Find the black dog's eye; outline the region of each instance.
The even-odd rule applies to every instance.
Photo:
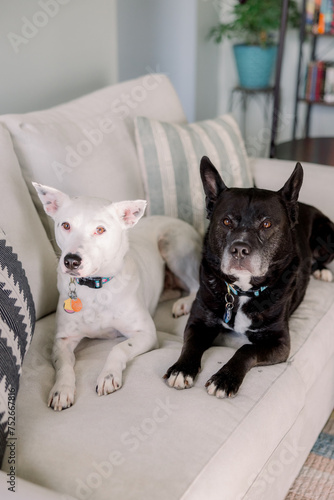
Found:
[[[225,218],[223,219],[223,223],[226,227],[230,227],[228,228],[232,227],[233,224],[231,219],[229,218]]]
[[[265,219],[267,220],[263,221],[262,226],[265,229],[270,229],[268,228],[272,227],[272,223],[269,219]]]
[[[64,222],[60,225],[67,231],[69,231],[71,226],[70,225],[68,222]]]

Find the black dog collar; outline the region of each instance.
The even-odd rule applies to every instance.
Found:
[[[105,278],[107,277],[102,277],[82,278],[76,278],[76,280],[77,284],[87,286],[94,289],[99,289],[103,287],[103,285],[113,279],[113,275],[112,277]]]

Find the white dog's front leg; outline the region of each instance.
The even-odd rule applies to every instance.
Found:
[[[190,293],[188,296],[182,297],[176,301],[173,305],[172,309],[172,313],[174,318],[180,317],[180,316],[189,314],[194,300],[195,300],[196,295],[197,291]]]
[[[144,353],[156,347],[157,343],[156,332],[153,320],[150,320],[151,325],[144,330],[138,330],[131,333],[132,334],[123,332],[130,338],[113,347],[97,380],[96,392],[99,396],[109,394],[121,388],[122,384],[122,373],[126,366],[127,362],[139,355]]]
[[[48,405],[58,412],[73,405],[75,392],[75,378],[74,367],[75,361],[74,350],[82,338],[75,338],[67,337],[65,338],[56,338],[54,343],[52,356],[56,374],[56,381],[49,394]]]

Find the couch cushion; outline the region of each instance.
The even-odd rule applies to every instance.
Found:
[[[16,430],[16,420],[15,403],[19,385],[19,379],[23,359],[28,348],[34,331],[35,323],[35,309],[33,299],[25,272],[22,265],[4,233],[0,229],[0,466],[6,447],[6,439],[7,433],[12,440],[17,439]]]
[[[7,115],[0,117],[0,122],[5,123],[11,134],[15,150],[31,195],[50,237],[53,233],[52,224],[48,219],[31,184],[34,181],[60,189],[71,195],[90,195],[118,201],[126,199],[143,198],[144,194],[135,146],[133,117],[141,113],[149,117],[178,123],[186,121],[180,102],[168,78],[163,75],[149,74],[141,78],[105,88],[63,105],[46,110],[19,115]]]
[[[301,372],[299,360],[313,357],[313,341],[327,346],[327,350],[320,348],[311,364],[315,367],[314,375],[333,359],[334,343],[328,344],[329,335],[333,336],[334,312],[334,284],[316,282],[312,278],[305,300],[292,317],[290,322],[293,339],[290,362],[269,366],[256,367],[249,372],[236,398],[221,400],[207,395],[204,385],[207,379],[233,355],[235,348],[218,346],[210,348],[203,357],[202,370],[193,388],[185,391],[177,391],[166,386],[162,379],[165,370],[178,358],[182,344],[182,332],[186,318],[173,319],[171,315],[171,302],[160,303],[155,319],[158,328],[168,328],[169,333],[159,331],[160,348],[135,358],[125,370],[122,390],[100,399],[95,392],[96,379],[112,346],[121,340],[84,340],[76,351],[77,394],[74,406],[60,413],[50,410],[46,405],[47,396],[54,379],[50,358],[54,328],[54,317],[48,317],[38,322],[32,345],[25,359],[17,405],[20,439],[18,462],[18,475],[49,488],[81,498],[97,500],[110,500],[110,491],[121,500],[147,500],[159,498],[169,500],[182,498],[220,500],[223,488],[225,500],[247,499],[247,493],[294,426],[308,401],[310,383]],[[298,442],[293,442],[294,449],[283,452],[292,467],[299,456]],[[269,479],[282,485],[284,479],[283,475],[275,475]],[[323,423],[328,415],[322,414],[314,420]],[[321,325],[322,317],[328,322],[325,332]],[[322,302],[321,307],[309,307],[314,302]],[[275,474],[278,458],[272,465]],[[327,297],[326,301],[321,300],[324,293]],[[163,309],[163,319],[158,318]]]
[[[252,181],[248,161],[243,141],[238,126],[230,114],[214,119],[186,125],[182,125],[160,122],[143,117],[136,117],[136,139],[139,158],[145,185],[146,198],[148,202],[148,214],[155,215],[167,215],[180,218],[190,223],[203,235],[207,225],[204,196],[199,169],[200,160],[203,155],[208,156],[219,171],[228,186],[243,187],[251,187]]]
[[[26,184],[22,176],[8,131],[0,124],[1,177],[0,216],[0,227],[10,239],[16,251],[19,255],[27,275],[35,303],[37,319],[55,310],[57,302],[56,273],[57,259],[33,204]]]

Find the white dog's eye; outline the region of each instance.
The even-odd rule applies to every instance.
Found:
[[[67,231],[70,230],[70,226],[71,227],[69,223],[68,222],[64,222],[60,225]]]
[[[102,226],[98,226],[96,229],[95,234],[101,235],[102,234],[107,230]]]

